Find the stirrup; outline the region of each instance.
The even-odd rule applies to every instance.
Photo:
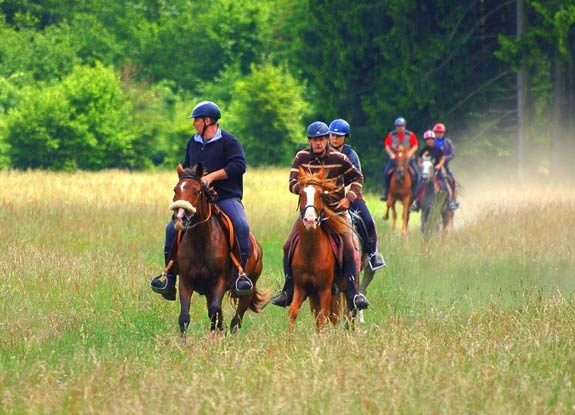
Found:
[[[363,294],[359,293],[355,294],[352,301],[354,309],[360,310],[367,309],[369,305],[367,299]]]
[[[251,280],[249,279],[245,273],[240,273],[242,274],[239,274],[235,281],[233,290],[235,295],[238,296],[242,296],[249,295],[253,289],[253,284]],[[239,285],[239,283],[246,283],[246,285],[242,289]]]
[[[383,258],[382,254],[381,254],[377,252],[372,252],[374,253],[369,254],[368,261],[369,266],[372,271],[376,271],[376,270],[384,267],[387,265],[384,258]],[[379,261],[380,265],[378,265],[374,266],[372,263],[372,259],[375,258],[375,261]]]

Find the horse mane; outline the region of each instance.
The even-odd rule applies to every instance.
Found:
[[[180,170],[178,169],[179,179],[193,179],[197,181],[200,185],[203,194],[209,202],[213,202],[217,197],[217,193],[214,189],[212,185],[207,185],[203,182],[201,178],[204,172],[203,167],[201,163],[194,166]]]
[[[308,185],[318,186],[322,191],[320,198],[323,196],[323,192],[332,193],[338,186],[335,181],[327,178],[327,169],[322,168],[316,173],[307,172],[300,166],[298,174],[298,183],[301,189]],[[326,219],[323,223],[332,233],[343,234],[350,232],[350,225],[345,218],[335,212],[324,204],[322,209],[325,213]]]

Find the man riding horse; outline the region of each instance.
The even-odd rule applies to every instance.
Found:
[[[384,141],[385,149],[390,158],[384,169],[384,191],[381,200],[387,202],[391,176],[396,166],[395,160],[397,155],[397,149],[401,146],[408,150],[407,158],[408,156],[412,179],[412,190],[413,198],[415,198],[415,192],[418,182],[418,170],[413,157],[418,148],[418,142],[415,134],[406,129],[406,121],[403,117],[399,117],[394,121],[395,130],[391,131],[386,137]]]
[[[239,247],[241,268],[245,270],[249,255],[249,227],[241,200],[243,195],[243,175],[246,169],[246,160],[241,143],[230,133],[221,129],[218,124],[221,114],[219,107],[211,101],[202,101],[194,107],[191,114],[188,118],[193,120],[193,124],[196,134],[189,139],[185,154],[184,169],[201,163],[207,173],[200,178],[206,186],[212,186],[217,193],[217,197],[214,202],[231,220]],[[167,300],[174,301],[176,297],[176,271],[173,266],[166,270],[166,278],[162,279],[158,277],[153,278],[151,282],[152,290],[160,294]],[[164,250],[165,264],[168,265],[172,251],[172,247],[177,236],[173,217],[166,227]],[[243,273],[238,273],[233,291],[236,296],[248,295],[253,288],[253,282]]]
[[[327,171],[327,178],[332,180],[338,184],[337,188],[332,192],[326,195],[326,205],[335,212],[341,214],[346,214],[348,209],[360,194],[363,183],[363,176],[345,155],[330,148],[328,139],[329,129],[327,125],[319,120],[310,124],[307,129],[309,148],[298,152],[295,157],[290,171],[289,184],[289,191],[299,196],[298,174],[300,166],[311,173],[324,169]],[[359,292],[356,286],[358,268],[355,257],[352,233],[341,234],[343,247],[342,272],[348,283],[346,294],[349,309],[366,309],[369,304],[364,295]],[[294,225],[283,248],[284,254],[283,260],[285,279],[285,284],[281,291],[272,298],[272,304],[282,307],[290,306],[293,298],[294,284],[289,256],[291,246],[298,228]],[[348,184],[350,188],[346,195],[345,188]]]
[[[435,135],[435,145],[442,150],[445,159],[444,168],[447,175],[448,184],[451,188],[453,192],[453,201],[458,208],[459,204],[456,199],[457,197],[457,185],[452,171],[450,167],[450,163],[455,156],[455,151],[453,143],[450,138],[445,137],[446,131],[446,126],[442,123],[436,123],[433,128],[433,131]]]

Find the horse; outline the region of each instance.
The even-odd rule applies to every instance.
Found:
[[[441,228],[446,231],[452,227],[453,223],[454,212],[447,207],[447,192],[441,190],[437,182],[435,166],[430,158],[423,156],[421,166],[421,178],[423,186],[421,201],[421,232],[426,238]]]
[[[213,188],[207,186],[202,181],[203,167],[199,165],[184,169],[178,164],[177,171],[179,180],[174,189],[174,197],[170,209],[174,211],[176,228],[180,231],[176,245],[176,263],[179,274],[179,290],[180,304],[179,325],[180,331],[183,337],[190,323],[190,305],[193,292],[206,296],[206,300],[211,331],[223,329],[222,299],[226,293],[232,289],[237,275],[239,263],[234,253],[235,241],[229,218],[212,202],[216,194]],[[262,271],[263,250],[251,232],[250,235],[250,255],[245,271],[255,286],[250,294],[239,298],[232,298],[232,302],[237,305],[234,316],[231,322],[230,331],[235,332],[240,329],[244,313],[248,308],[254,312],[259,313],[269,300],[269,293],[258,290],[255,285]]]
[[[391,175],[386,212],[383,218],[385,220],[389,220],[389,210],[392,209],[392,231],[396,230],[397,213],[395,207],[396,201],[401,201],[403,208],[402,220],[403,218],[402,233],[407,234],[409,218],[409,207],[412,201],[412,179],[409,173],[409,161],[407,151],[403,146],[399,146],[397,151],[395,160],[397,165]]]
[[[331,234],[350,232],[350,226],[344,218],[338,215],[327,207],[324,202],[323,197],[337,188],[336,182],[327,179],[327,171],[323,169],[314,174],[305,172],[301,166],[298,173],[299,195],[299,207],[300,217],[295,225],[297,233],[291,261],[291,265],[294,282],[294,296],[288,311],[290,328],[293,329],[299,311],[304,301],[309,297],[311,309],[316,321],[316,328],[319,333],[329,320],[334,325],[338,323],[342,301],[342,295],[333,295],[334,282],[340,292],[345,291],[347,282],[342,279],[337,266]]]

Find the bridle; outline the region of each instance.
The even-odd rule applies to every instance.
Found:
[[[201,224],[205,223],[209,221],[212,215],[212,203],[215,198],[213,191],[202,180],[200,176],[191,171],[187,171],[182,174],[178,183],[178,184],[185,180],[191,179],[195,181],[200,185],[200,189],[197,191],[198,197],[202,195],[207,198],[208,213],[205,218],[196,222],[191,224],[192,219],[196,213],[196,212],[189,214],[185,213],[182,219],[182,224],[185,230],[190,230]],[[175,201],[170,207],[177,207],[178,201]],[[187,213],[187,208],[183,210]],[[188,201],[185,202],[189,203]]]

